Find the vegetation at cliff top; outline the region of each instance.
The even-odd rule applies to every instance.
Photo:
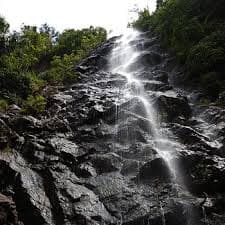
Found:
[[[174,54],[175,54],[178,61],[185,66],[186,73],[185,77],[186,83],[188,80],[191,84],[195,83],[202,87],[211,100],[221,99],[225,94],[225,4],[224,0],[219,0],[215,1],[211,0],[165,0],[151,16],[148,10],[146,9],[140,12],[138,20],[134,22],[133,26],[143,31],[153,30],[160,38],[164,46]]]
[[[7,110],[8,104],[14,103],[24,107],[24,112],[31,113],[39,113],[44,110],[46,102],[44,94],[45,87],[49,85],[56,85],[71,84],[71,82],[75,82],[78,76],[75,71],[75,65],[79,63],[90,51],[106,39],[106,33],[105,29],[98,27],[96,28],[92,27],[80,30],[68,29],[59,34],[54,28],[44,24],[39,28],[32,26],[23,26],[19,32],[9,33],[9,25],[2,16],[0,18],[0,110],[3,111]]]

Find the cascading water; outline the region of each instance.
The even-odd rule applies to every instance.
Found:
[[[145,112],[145,116],[141,115],[136,112],[132,112],[132,109],[123,110],[129,114],[142,119],[147,122],[148,126],[151,136],[148,141],[152,144],[160,157],[166,162],[171,173],[175,178],[177,174],[173,165],[170,160],[173,149],[171,146],[175,145],[176,143],[169,140],[166,136],[162,134],[156,112],[152,105],[153,100],[148,94],[145,90],[144,85],[144,81],[137,78],[138,77],[134,76],[140,72],[140,68],[133,69],[133,64],[136,62],[137,58],[141,56],[143,52],[134,47],[133,42],[138,40],[142,41],[143,38],[139,32],[128,28],[124,35],[118,40],[115,48],[113,49],[110,60],[110,70],[113,74],[117,74],[126,78],[127,82],[122,92],[122,96],[127,99],[136,99],[141,102],[141,106]]]
[[[179,173],[178,168],[174,163],[172,159],[176,153],[176,149],[181,147],[180,143],[168,138],[162,130],[163,130],[160,125],[160,121],[157,116],[157,113],[153,106],[154,98],[149,95],[149,92],[145,90],[145,82],[154,82],[154,80],[151,81],[138,78],[138,74],[142,72],[142,66],[134,66],[137,62],[139,57],[146,53],[142,45],[142,50],[136,47],[138,42],[140,45],[145,40],[142,34],[137,31],[130,29],[128,29],[122,37],[118,39],[112,52],[110,58],[110,66],[109,71],[114,75],[125,77],[126,82],[120,92],[117,102],[116,116],[118,120],[121,111],[128,115],[140,119],[146,123],[148,128],[148,135],[147,140],[150,146],[154,148],[158,155],[166,163],[171,179],[174,183],[175,190],[178,186],[175,183],[179,183],[183,190],[186,190],[182,177]],[[133,110],[132,105],[120,108],[120,103],[124,98],[126,103],[127,102],[134,100],[139,102],[139,109]],[[159,204],[159,211],[161,215],[162,224],[165,225],[166,223],[163,206],[157,197]],[[188,218],[187,224],[195,224],[191,218]],[[190,208],[188,205],[185,210],[190,212]],[[129,128],[123,132],[129,133]],[[132,136],[131,138],[135,140],[137,138]],[[133,141],[132,139],[127,141]]]

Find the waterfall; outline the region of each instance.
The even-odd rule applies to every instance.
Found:
[[[157,113],[152,104],[153,100],[148,94],[145,90],[143,80],[138,79],[137,74],[141,72],[141,68],[133,69],[133,65],[136,61],[144,52],[136,48],[134,42],[140,42],[142,45],[142,41],[145,40],[142,35],[138,31],[131,29],[127,29],[121,38],[118,39],[115,47],[113,50],[109,60],[110,62],[110,66],[109,71],[114,74],[122,76],[126,78],[126,84],[123,88],[122,92],[122,96],[128,99],[137,99],[140,103],[145,112],[145,116],[139,114],[135,112],[132,112],[132,109],[126,109],[125,111],[129,114],[135,116],[144,120],[148,124],[149,132],[149,141],[154,147],[160,157],[166,162],[171,173],[175,178],[177,174],[174,166],[171,162],[171,154],[173,151],[173,145],[178,144],[168,139],[161,131],[160,125],[160,121],[158,120]]]

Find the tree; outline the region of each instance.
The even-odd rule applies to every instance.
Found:
[[[147,31],[149,29],[150,21],[151,18],[149,10],[145,8],[145,10],[144,8],[141,12],[140,10],[138,17],[139,16],[137,20],[135,22],[134,21],[132,25],[136,28],[143,31]]]
[[[2,16],[1,18],[0,16],[0,57],[4,52],[5,54],[6,48],[6,34],[7,34],[9,29],[9,25]]]
[[[79,30],[70,29],[66,30],[60,34],[47,24],[44,24],[39,28],[35,26],[23,25],[20,31],[9,33],[9,24],[0,16],[0,102],[0,107],[6,108],[5,102],[10,103],[8,104],[15,103],[24,106],[27,113],[41,113],[44,109],[46,103],[44,98],[42,97],[44,88],[47,85],[55,85],[70,84],[77,81],[78,75],[74,68],[91,50],[101,43],[106,40],[106,30],[99,27],[95,28],[91,26],[90,28]]]
[[[164,0],[157,0],[157,9],[162,5],[163,1]]]
[[[50,26],[46,23],[44,25],[43,23],[39,29],[40,34],[41,33],[45,33],[46,34],[51,38],[53,43],[57,42],[58,38],[59,32],[56,31],[55,28]]]

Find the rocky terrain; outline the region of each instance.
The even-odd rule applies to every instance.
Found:
[[[137,74],[139,80],[143,80],[146,91],[152,99],[152,104],[157,111],[162,132],[166,133],[170,142],[165,144],[173,150],[171,154],[175,170],[179,171],[179,178],[174,178],[167,165],[148,140],[150,131],[144,119],[145,112],[141,112],[140,100],[134,99],[128,99],[121,94],[127,80],[121,75],[108,72],[110,52],[118,44],[119,37],[110,39],[96,50],[75,69],[81,74],[79,82],[68,87],[59,87],[57,92],[49,96],[47,109],[43,116],[39,118],[23,115],[17,106],[12,105],[6,114],[0,113],[0,224],[5,225],[138,225],[179,225],[183,224],[200,225],[225,225],[225,122],[225,110],[213,105],[204,105],[199,103],[200,92],[183,90],[175,84],[182,70],[177,67],[172,58],[161,49],[157,39],[148,33],[144,33],[130,44],[144,53],[133,64],[133,68],[142,67],[141,73]],[[129,111],[136,112],[144,117],[134,115]]]

